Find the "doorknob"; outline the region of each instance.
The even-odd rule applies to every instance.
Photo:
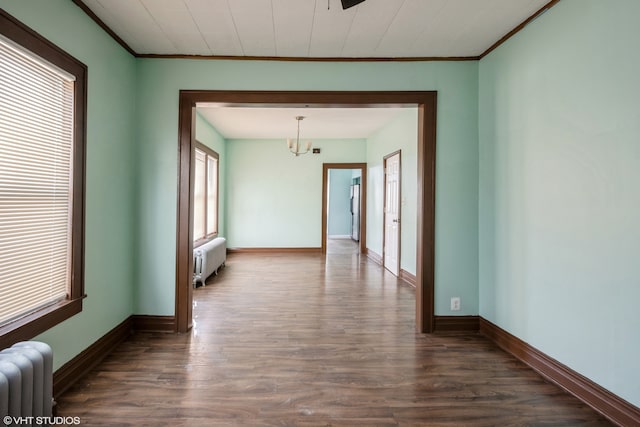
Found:
[[[393,219],[392,222],[396,223],[400,223],[400,220],[398,219]]]

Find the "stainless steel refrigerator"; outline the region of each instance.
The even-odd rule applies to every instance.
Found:
[[[350,193],[351,225],[351,238],[356,241],[359,241],[360,235],[360,184],[355,184],[350,186]]]

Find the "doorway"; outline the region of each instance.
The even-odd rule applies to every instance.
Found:
[[[417,150],[418,178],[416,199],[417,203],[416,274],[415,312],[417,332],[433,333],[435,320],[434,311],[435,212],[435,197],[437,92],[433,91],[226,91],[204,90],[181,90],[179,94],[178,153],[178,186],[176,244],[175,329],[178,332],[188,332],[192,326],[192,299],[193,289],[191,285],[193,262],[192,226],[191,221],[193,174],[193,147],[195,136],[195,111],[197,103],[214,103],[237,106],[252,106],[259,105],[305,107],[399,107],[418,107],[418,142]]]
[[[366,163],[323,163],[322,194],[322,244],[321,242],[322,253],[327,253],[328,220],[329,194],[329,181],[330,171],[358,171],[359,178],[358,191],[360,196],[357,208],[359,208],[359,220],[356,228],[359,253],[365,253],[366,249],[366,201],[367,179],[367,170]],[[354,199],[349,199],[349,206],[352,213],[356,207],[352,205]],[[350,233],[350,238],[354,237]]]

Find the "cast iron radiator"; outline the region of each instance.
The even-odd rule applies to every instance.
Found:
[[[51,417],[53,404],[53,356],[51,347],[45,343],[34,341],[18,342],[11,347],[0,351],[0,419],[6,419],[10,417],[26,419],[40,417]],[[29,425],[21,423],[19,425]]]
[[[203,286],[206,280],[211,274],[215,273],[217,274],[219,268],[225,264],[226,260],[226,239],[222,237],[217,237],[203,245],[200,246],[194,250],[194,264],[193,285],[196,286],[199,281]]]

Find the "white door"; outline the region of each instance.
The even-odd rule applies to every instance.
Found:
[[[399,275],[400,255],[400,188],[400,151],[385,159],[385,194],[384,217],[384,267],[397,276]]]

